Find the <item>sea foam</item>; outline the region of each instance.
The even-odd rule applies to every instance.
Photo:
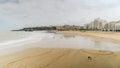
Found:
[[[23,38],[15,39],[8,40],[6,41],[0,42],[0,49],[12,48],[15,47],[22,46],[28,44],[34,43],[42,40],[45,35],[45,34],[41,32],[42,33],[38,32],[34,32],[32,33],[33,32],[29,33],[29,35]],[[24,33],[23,32],[23,34],[24,34]],[[21,34],[21,36],[22,36],[22,35]],[[20,36],[19,35],[19,37],[20,37]]]

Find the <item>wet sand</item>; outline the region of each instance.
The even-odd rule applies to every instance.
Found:
[[[3,56],[0,57],[0,68],[120,68],[120,64],[119,66],[120,60],[120,53],[115,53],[108,51],[103,51],[87,50],[81,50],[77,49],[79,50],[69,49],[51,49],[43,48],[45,49],[41,48],[31,48],[33,49],[24,50],[26,51],[16,53],[14,54]],[[89,60],[88,56],[92,57]]]
[[[120,33],[118,32],[107,32],[93,31],[50,31],[52,32],[64,34],[71,35],[79,35],[84,36],[93,37],[99,40],[99,39],[103,39],[104,41],[104,39],[109,40],[115,42],[120,43]]]
[[[78,49],[71,49],[55,48],[41,48],[37,47],[39,48],[30,48],[26,50],[7,55],[1,55],[0,58],[0,68],[120,68],[120,52],[105,51],[95,50]],[[96,38],[104,38],[114,40],[120,41],[120,34],[118,33],[114,33],[98,32],[86,32],[70,31],[55,31],[53,32],[60,33],[70,35],[77,35],[88,36]],[[34,45],[36,45],[35,43]],[[37,45],[39,45],[38,43]]]

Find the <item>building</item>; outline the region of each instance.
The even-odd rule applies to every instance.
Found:
[[[120,31],[120,23],[116,23],[118,24],[115,24],[116,31]]]
[[[115,31],[120,31],[120,21],[118,21],[115,25]]]
[[[83,29],[88,29],[89,28],[89,24],[84,24]]]
[[[120,29],[120,21],[111,21],[111,22],[106,24],[105,26],[105,30],[108,31],[119,31]]]
[[[56,30],[64,30],[63,26],[55,26],[56,28]]]
[[[72,25],[71,28],[73,30],[79,30],[83,28],[84,27],[80,26]]]
[[[70,25],[65,25],[61,26],[55,26],[56,28],[56,30],[79,30],[83,27],[82,26]]]
[[[107,31],[115,31],[116,29],[115,28],[115,24],[118,22],[114,21],[111,21],[113,22],[108,23]]]
[[[91,24],[90,28],[94,30],[104,30],[105,24],[108,22],[105,20],[103,20],[99,18],[96,19],[92,22],[91,22],[90,26]]]
[[[85,24],[84,27],[85,29],[96,30],[104,30],[105,28],[104,29],[106,22],[107,24],[107,21],[99,18],[96,19],[88,24]]]
[[[80,30],[82,27],[81,26],[71,25],[65,25],[63,26],[64,30]]]
[[[65,25],[63,26],[64,30],[71,30],[72,28],[73,27],[69,25]]]

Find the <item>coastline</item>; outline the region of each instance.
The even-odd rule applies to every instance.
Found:
[[[0,63],[0,67],[3,68],[20,68],[18,67],[25,68],[115,68],[119,67],[120,59],[120,53],[115,53],[108,51],[98,51],[92,50],[72,49],[68,49],[50,48],[52,49],[48,48],[30,48],[32,49],[28,49],[21,52],[5,56],[1,56],[0,59],[1,60]],[[92,57],[90,58],[92,59],[88,59],[88,56]]]
[[[95,50],[79,49],[62,48],[44,48],[36,47],[38,48],[30,47],[32,48],[28,48],[22,51],[21,51],[6,55],[1,55],[0,58],[0,68],[118,68],[120,67],[119,62],[120,64],[120,52],[105,51],[101,50]],[[101,39],[107,39],[120,41],[119,39],[116,39],[114,38],[115,36],[119,38],[119,34],[114,33],[94,32],[87,32],[71,31],[52,31],[50,32],[63,34],[70,35],[76,35],[87,36],[96,38]],[[108,38],[108,36],[112,36],[112,38]],[[31,44],[34,45],[40,45],[38,44]],[[90,59],[88,58],[89,56],[90,58]],[[104,35],[105,33],[105,37]]]

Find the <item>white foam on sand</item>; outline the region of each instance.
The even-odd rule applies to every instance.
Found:
[[[15,39],[5,41],[1,42],[0,43],[0,54],[4,54],[13,52],[18,51],[22,49],[24,49],[30,47],[29,44],[31,44],[42,40],[45,36],[46,35],[42,32],[31,32],[29,35],[23,38]]]
[[[81,36],[69,37],[65,37],[62,35],[50,33],[40,32],[31,32],[27,34],[29,35],[18,39],[13,39],[2,42],[0,42],[0,55],[3,54],[7,54],[12,53],[18,51],[24,50],[24,49],[33,47],[48,48],[66,48],[79,49],[83,49],[98,50],[111,51],[116,52],[120,51],[120,44],[117,44],[110,41],[107,41],[103,40],[97,41],[93,38],[85,37]],[[23,34],[24,36],[24,33]]]

